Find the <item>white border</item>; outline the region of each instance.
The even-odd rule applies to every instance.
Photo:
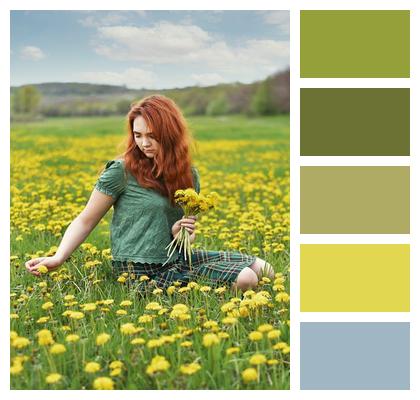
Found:
[[[254,398],[259,395],[273,399],[278,397],[303,399],[307,398],[334,399],[338,396],[343,399],[352,399],[356,396],[368,399],[377,395],[382,399],[412,399],[420,395],[417,379],[419,375],[419,319],[419,292],[413,283],[419,280],[418,233],[419,215],[415,204],[419,204],[418,188],[419,176],[418,170],[419,128],[418,114],[420,107],[418,96],[419,54],[420,20],[416,1],[402,0],[340,0],[321,1],[313,0],[244,0],[240,2],[221,0],[203,0],[199,2],[179,0],[175,3],[169,0],[158,0],[148,3],[137,0],[120,0],[114,3],[95,0],[37,0],[3,0],[1,4],[0,31],[1,55],[10,54],[9,9],[29,10],[33,9],[56,10],[124,10],[160,10],[219,10],[239,9],[258,10],[290,10],[291,20],[291,203],[291,253],[292,261],[291,284],[291,391],[217,391],[171,391],[171,396],[184,399],[222,397]],[[309,235],[299,235],[299,165],[315,165],[306,162],[315,162],[299,155],[299,87],[411,87],[411,156],[394,165],[411,165],[411,233],[409,238],[404,236],[394,243],[411,243],[411,311],[408,316],[411,323],[411,391],[403,391],[299,391],[299,322],[313,318],[320,321],[329,318],[360,321],[364,318],[380,318],[369,313],[335,313],[326,315],[317,312],[310,317],[299,311],[299,243],[311,243]],[[299,9],[411,9],[411,79],[299,79]],[[9,367],[7,358],[2,356],[1,373],[1,389],[8,398],[55,398],[58,394],[53,391],[9,391]],[[9,109],[10,70],[8,62],[3,62],[0,67],[3,75],[0,84],[4,108]],[[3,177],[1,181],[2,193],[8,193],[10,185],[9,178],[9,147],[2,142],[1,153]],[[384,235],[351,235],[355,243],[385,243]],[[123,397],[130,398],[141,396],[153,399],[162,397],[162,393],[155,391],[124,391]],[[9,225],[9,198],[1,195],[1,227]],[[9,248],[8,235],[4,233],[0,245],[3,265],[8,266]],[[116,395],[111,392],[86,392],[78,391],[76,395],[82,398],[108,398]],[[5,111],[1,114],[2,140],[9,140],[9,117]],[[380,313],[381,321],[395,321],[404,318],[406,314]],[[7,277],[1,280],[1,293],[9,293],[9,277],[7,268],[2,268]],[[8,349],[9,343],[7,328],[0,331],[2,347]],[[1,301],[2,318],[8,323],[9,303]],[[60,391],[60,396],[69,399],[75,397],[73,391]],[[320,238],[313,238],[314,242],[331,243],[332,238],[324,235],[325,242]],[[364,165],[376,165],[377,160],[366,160]],[[327,165],[334,160],[324,158],[320,163]],[[347,238],[340,234],[341,239]]]

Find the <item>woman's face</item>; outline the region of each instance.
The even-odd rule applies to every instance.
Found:
[[[152,159],[156,157],[160,149],[160,144],[156,141],[154,133],[149,129],[144,118],[141,116],[139,116],[134,119],[133,124],[133,129],[134,139],[137,145],[140,149],[147,157]]]

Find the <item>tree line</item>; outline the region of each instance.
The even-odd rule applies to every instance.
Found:
[[[68,83],[56,84],[50,83],[37,85],[25,85],[11,90],[11,111],[12,119],[22,119],[34,117],[58,117],[114,115],[123,115],[127,113],[131,104],[143,97],[156,92],[151,90],[133,90],[117,86]],[[245,114],[250,116],[289,113],[290,89],[290,74],[289,70],[271,75],[262,81],[249,84],[236,83],[232,84],[223,84],[207,87],[190,87],[178,89],[159,90],[158,92],[172,98],[179,105],[186,115],[207,115],[212,116],[234,114]]]

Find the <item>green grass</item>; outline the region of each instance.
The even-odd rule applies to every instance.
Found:
[[[124,119],[114,117],[98,118],[52,119],[34,123],[13,125],[11,135],[11,313],[18,317],[11,320],[11,330],[30,340],[30,345],[21,349],[11,346],[11,357],[27,356],[22,371],[11,376],[11,388],[16,389],[90,389],[98,376],[109,376],[108,364],[115,359],[125,363],[120,376],[112,377],[116,389],[287,389],[289,385],[289,354],[273,345],[279,342],[289,346],[289,313],[287,295],[289,291],[289,129],[287,116],[248,119],[242,115],[216,118],[196,117],[188,119],[198,144],[194,162],[200,172],[202,192],[215,190],[223,197],[220,206],[199,218],[195,246],[212,250],[240,251],[257,255],[273,265],[278,275],[277,282],[262,282],[258,289],[244,297],[229,288],[223,293],[203,292],[194,287],[186,293],[156,294],[136,288],[137,280],[131,286],[118,283],[107,252],[110,248],[109,233],[112,211],[108,213],[66,263],[57,272],[38,279],[26,272],[24,262],[30,258],[53,253],[68,225],[83,208],[93,188],[99,169],[116,154],[116,147],[125,136]],[[250,367],[249,358],[257,352],[279,362],[274,365],[263,364],[257,367],[258,381],[246,383],[242,378],[242,371]],[[53,333],[55,342],[66,344],[67,352],[59,355],[50,354],[47,347],[38,344],[36,333],[45,327]],[[203,335],[211,331],[202,325],[207,320],[218,321],[218,331],[230,335],[211,348],[203,347]],[[114,299],[107,312],[100,303],[95,311],[86,311],[83,320],[76,321],[62,315],[65,310],[80,310],[85,303],[94,303],[106,299]],[[240,304],[249,310],[249,316],[237,315],[237,324],[230,326],[222,321],[230,313],[222,311],[222,306],[236,297],[240,298],[231,314],[239,313]],[[264,339],[256,342],[249,340],[248,334],[263,324],[271,324],[280,337],[271,341],[264,332]],[[163,355],[170,363],[169,369],[150,376],[145,371],[155,355]],[[172,307],[178,303],[187,305],[190,318],[183,322],[169,317]],[[179,366],[192,362],[200,363],[201,369],[191,376],[180,374]],[[130,336],[120,334],[120,325],[130,323],[145,329]],[[153,300],[169,310],[160,316],[144,308]],[[155,348],[148,348],[148,341],[167,336],[174,338],[173,343],[169,342]],[[113,337],[102,347],[95,346],[95,338],[100,332],[108,332]],[[102,370],[92,375],[83,371],[87,361],[99,362]],[[57,384],[47,384],[44,378],[54,371],[64,376]],[[128,299],[134,303],[127,308],[127,315],[118,315],[119,303]],[[146,324],[138,323],[138,316],[155,314],[153,322]],[[67,333],[77,333],[81,339],[75,343],[65,343]],[[267,304],[256,304],[260,291],[268,292]],[[227,356],[225,350],[230,347],[240,347],[240,353]],[[144,345],[131,345],[133,337],[144,338]],[[63,299],[68,294],[74,295],[77,303],[71,304]],[[50,300],[55,305],[49,310],[43,310],[41,305]],[[182,341],[191,341],[191,347],[181,347]],[[252,299],[254,306],[246,305],[246,296]],[[40,317],[49,317],[48,322],[38,323]],[[97,260],[97,267],[87,267],[91,261]],[[277,298],[279,293],[285,293],[283,298]]]

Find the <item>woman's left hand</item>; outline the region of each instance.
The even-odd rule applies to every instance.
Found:
[[[185,217],[185,216],[180,220],[176,221],[172,227],[172,234],[174,239],[181,229],[181,227],[185,227],[190,236],[190,242],[192,243],[195,239],[195,227],[196,229],[195,223],[197,219],[197,216],[191,216]]]

